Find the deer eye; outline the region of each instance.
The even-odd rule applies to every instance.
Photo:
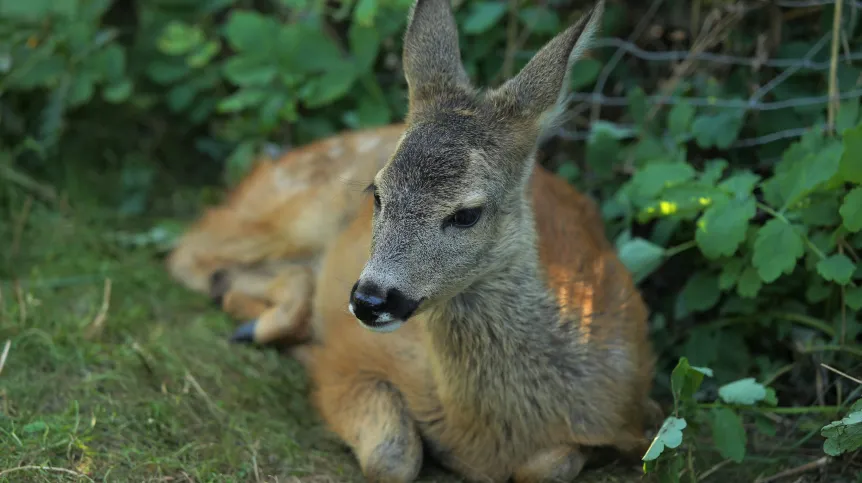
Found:
[[[373,192],[375,207],[379,209],[381,206],[381,201],[379,195],[375,188],[374,194]]]
[[[468,228],[476,224],[480,218],[483,210],[479,207],[475,208],[470,208],[462,209],[456,212],[447,220],[448,224],[458,228]]]

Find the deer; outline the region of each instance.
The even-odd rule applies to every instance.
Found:
[[[415,0],[408,13],[402,58],[409,105],[403,123],[341,133],[313,142],[256,166],[222,204],[208,210],[180,239],[166,261],[171,275],[190,289],[207,294],[239,323],[230,339],[234,342],[281,346],[300,363],[310,382],[310,399],[327,428],[350,448],[367,482],[413,482],[428,457],[468,481],[525,483],[576,480],[597,447],[609,447],[639,460],[650,444],[644,432],[662,418],[660,406],[650,397],[655,362],[648,331],[648,310],[630,274],[607,237],[595,201],[535,161],[539,144],[561,122],[570,72],[597,32],[604,10],[603,0],[546,44],[516,74],[495,88],[475,88],[462,65],[457,27],[449,0]]]

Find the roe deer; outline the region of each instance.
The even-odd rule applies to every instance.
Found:
[[[368,482],[409,482],[415,480],[423,463],[423,449],[448,468],[470,481],[571,481],[582,471],[588,447],[611,446],[639,458],[648,446],[644,425],[661,417],[661,410],[650,398],[654,361],[647,329],[647,310],[630,276],[607,239],[596,206],[566,182],[534,163],[538,143],[559,118],[572,64],[582,54],[600,22],[605,0],[543,47],[517,75],[496,89],[480,90],[472,86],[462,65],[455,21],[448,0],[417,0],[410,12],[404,41],[403,64],[409,92],[409,108],[405,124],[335,136],[298,149],[276,162],[259,164],[223,206],[211,210],[184,236],[168,260],[170,272],[191,289],[210,292],[233,317],[255,319],[239,327],[234,339],[263,343],[284,340],[305,367],[313,388],[312,401],[329,428],[350,446]]]

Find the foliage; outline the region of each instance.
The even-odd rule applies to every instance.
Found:
[[[862,391],[857,383],[824,369],[823,364],[858,375],[862,356],[862,111],[858,95],[844,95],[837,106],[802,100],[825,95],[831,87],[846,93],[861,87],[862,69],[852,61],[832,61],[828,42],[835,8],[823,5],[785,16],[760,2],[707,50],[712,54],[756,58],[751,63],[683,62],[677,65],[615,56],[616,46],[595,48],[572,69],[571,89],[622,98],[621,108],[594,106],[589,116],[576,108],[561,136],[542,146],[540,162],[599,200],[609,234],[651,308],[652,339],[659,356],[656,396],[674,408],[645,456],[645,469],[673,482],[719,458],[754,466],[763,461],[749,458],[759,439],[782,436],[833,455],[858,450],[858,403],[841,421],[834,420]],[[144,2],[117,0],[0,0],[0,207],[18,214],[30,194],[62,210],[82,206],[122,225],[132,219],[145,226],[104,236],[123,248],[105,255],[123,257],[129,246],[169,243],[176,230],[162,220],[192,217],[224,191],[199,189],[193,202],[177,194],[178,187],[233,185],[259,158],[348,129],[368,128],[402,120],[406,109],[406,87],[400,65],[402,34],[411,0],[155,0]],[[477,85],[494,85],[521,68],[540,46],[578,17],[587,4],[570,0],[528,1],[466,0],[455,2],[465,68]],[[670,2],[660,8],[637,46],[644,51],[697,50],[691,26],[708,26],[690,4],[726,13],[735,7],[732,1]],[[609,1],[601,37],[628,38],[647,13],[648,4]],[[839,51],[862,51],[860,17],[845,10]],[[38,275],[35,261],[8,249],[4,280]],[[35,415],[19,425],[28,436],[43,434]],[[796,426],[775,424],[776,414],[795,419]],[[580,129],[586,140],[574,144],[566,134]],[[759,63],[763,59],[786,62],[783,68]],[[21,329],[1,327],[15,341]]]

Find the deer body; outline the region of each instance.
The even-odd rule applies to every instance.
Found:
[[[260,342],[286,340],[307,370],[313,386],[313,401],[329,428],[351,447],[368,481],[409,482],[417,478],[425,448],[442,463],[471,481],[572,481],[587,460],[581,448],[606,444],[638,457],[647,447],[643,424],[658,413],[649,397],[654,361],[647,334],[646,309],[628,273],[605,236],[595,204],[533,161],[537,141],[554,117],[569,68],[601,16],[602,5],[551,42],[514,78],[498,89],[482,94],[471,87],[461,66],[454,23],[447,0],[417,0],[405,38],[405,72],[410,90],[410,110],[406,124],[342,135],[305,147],[253,172],[224,207],[211,211],[181,241],[168,262],[173,275],[193,289],[210,291],[235,316],[256,318],[238,330],[238,338]]]

